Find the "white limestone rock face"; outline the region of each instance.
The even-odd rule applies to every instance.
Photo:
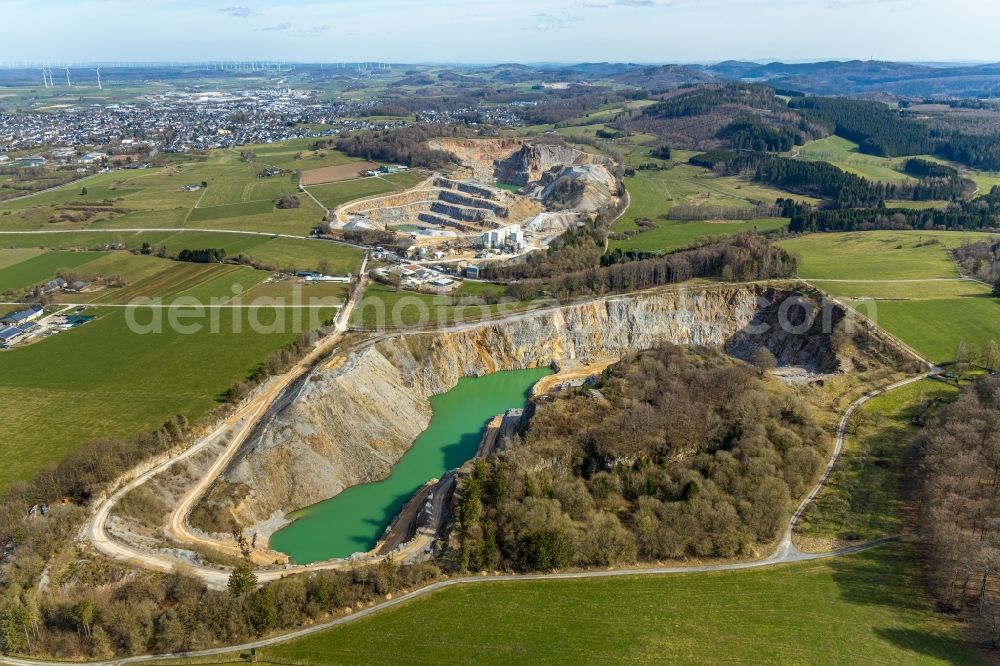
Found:
[[[563,359],[619,357],[667,342],[686,345],[734,346],[743,354],[761,345],[768,346],[778,359],[789,364],[809,364],[826,372],[836,371],[837,359],[830,349],[829,335],[818,333],[790,336],[777,332],[754,336],[745,333],[746,326],[773,318],[773,308],[761,308],[758,296],[775,303],[783,294],[760,287],[650,293],[609,298],[442,332],[394,336],[360,348],[337,369],[316,371],[306,383],[298,399],[277,416],[261,437],[241,452],[205,498],[217,510],[231,511],[243,526],[262,524],[274,517],[334,496],[349,486],[384,478],[431,420],[430,396],[452,389],[460,378],[499,371],[544,366]]]

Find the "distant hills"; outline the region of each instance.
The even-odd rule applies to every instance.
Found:
[[[1000,97],[1000,63],[973,65],[920,64],[880,61],[829,61],[810,63],[760,63],[731,60],[707,66],[674,64],[659,66],[632,64],[594,63],[537,66],[549,78],[610,79],[622,84],[639,86],[655,90],[722,80],[763,82],[776,87],[823,95],[849,95],[885,93],[907,97]]]
[[[915,97],[946,96],[965,97],[1000,96],[1000,64],[951,66],[925,65],[879,61],[861,61],[855,60],[792,64],[776,62],[765,64],[735,61],[728,61],[698,69],[699,73],[708,72],[721,78],[764,82],[777,87],[790,88],[810,93],[831,95],[842,94],[884,93]]]

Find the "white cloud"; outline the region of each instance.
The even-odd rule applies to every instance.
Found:
[[[229,7],[221,8],[219,11],[235,18],[247,18],[252,15],[253,11],[249,7],[241,6],[231,6]]]

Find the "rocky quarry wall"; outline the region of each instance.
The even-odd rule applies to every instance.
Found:
[[[278,527],[286,513],[336,495],[349,486],[384,478],[431,419],[430,396],[452,389],[461,377],[547,365],[566,359],[615,358],[662,343],[724,346],[746,358],[757,346],[769,347],[781,364],[804,366],[812,371],[834,372],[850,361],[833,353],[827,328],[845,316],[836,308],[803,332],[790,334],[777,325],[777,304],[791,293],[760,287],[729,287],[698,291],[657,292],[615,297],[510,317],[505,320],[430,333],[399,334],[360,346],[344,365],[332,370],[319,370],[306,382],[299,398],[276,417],[260,438],[248,444],[215,484],[204,501],[212,511],[230,511],[240,524],[266,535]]]

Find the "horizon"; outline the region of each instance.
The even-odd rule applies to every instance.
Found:
[[[513,0],[502,7],[434,0],[416,5],[398,0],[266,3],[259,0],[153,0],[139,4],[125,0],[52,0],[41,7],[28,0],[7,0],[4,14],[12,30],[0,49],[0,61],[93,63],[102,62],[206,62],[265,60],[302,63],[371,62],[456,64],[621,62],[634,63],[715,63],[730,60],[795,63],[850,60],[919,63],[986,63],[1000,61],[1000,47],[993,38],[992,26],[1000,22],[1000,6],[980,0],[954,0],[948,14],[975,16],[958,36],[940,32],[941,11],[922,0],[775,0],[754,7],[737,0],[570,0],[540,4]],[[105,29],[112,16],[116,31]]]
[[[736,57],[718,60],[686,61],[652,60],[597,60],[485,61],[481,62],[445,60],[397,61],[377,59],[332,61],[312,60],[283,60],[263,58],[232,58],[189,60],[169,59],[148,61],[121,59],[78,61],[56,61],[51,60],[23,61],[16,60],[0,61],[0,69],[31,69],[44,66],[52,66],[57,62],[62,66],[75,67],[200,67],[209,65],[242,64],[253,63],[310,66],[329,66],[373,64],[395,66],[450,67],[496,67],[514,65],[537,68],[593,65],[709,67],[730,63],[749,63],[759,65],[802,65],[832,63],[841,64],[854,63],[884,63],[931,67],[974,67],[1000,64],[1000,60],[892,60],[848,58],[794,59],[767,58],[754,59]]]

